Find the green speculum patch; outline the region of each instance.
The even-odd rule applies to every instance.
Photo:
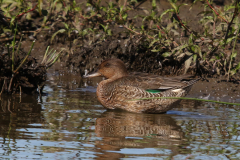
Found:
[[[146,91],[150,93],[158,93],[163,92],[161,90],[157,89],[147,89]]]

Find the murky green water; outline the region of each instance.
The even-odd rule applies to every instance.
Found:
[[[83,82],[79,79],[71,78],[63,80],[57,76],[51,77],[44,91],[49,94],[41,96],[42,98],[31,96],[12,97],[2,96],[0,102],[0,128],[0,141],[1,145],[0,154],[0,159],[172,159],[176,160],[187,159],[210,159],[214,160],[223,159],[239,159],[240,155],[240,118],[238,106],[232,106],[189,101],[184,101],[175,109],[170,111],[166,114],[137,114],[121,111],[107,111],[97,102],[95,92],[96,84],[87,81]],[[90,86],[86,86],[87,82]]]

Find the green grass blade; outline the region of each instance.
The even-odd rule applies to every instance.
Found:
[[[139,100],[143,100],[158,99],[174,99],[189,100],[194,100],[199,101],[210,102],[223,104],[234,105],[240,106],[240,103],[236,103],[224,102],[220,101],[208,100],[195,98],[183,97],[156,97],[152,98],[144,98],[129,100],[132,101]]]
[[[27,55],[18,67],[14,72],[15,73],[20,69],[25,62],[29,56],[35,43],[35,40],[34,40],[30,49]]]

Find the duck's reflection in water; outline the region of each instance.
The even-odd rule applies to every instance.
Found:
[[[172,156],[178,154],[178,146],[182,143],[183,133],[180,126],[177,125],[175,120],[170,115],[162,114],[140,114],[127,112],[107,111],[102,114],[100,118],[97,118],[95,131],[97,137],[102,137],[102,141],[97,141],[96,148],[97,148],[97,152],[102,153],[97,155],[99,160],[100,159],[112,158],[111,159],[117,158],[121,158],[125,157],[125,153],[121,149],[128,148],[136,149],[136,154],[128,154],[128,156],[142,156],[146,153],[139,153],[139,149],[148,148],[154,149],[157,152],[153,153],[153,152],[150,153],[151,157],[158,156]],[[165,153],[157,151],[162,149],[169,151]],[[147,156],[150,155],[146,152]]]

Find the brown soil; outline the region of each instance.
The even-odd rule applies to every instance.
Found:
[[[226,82],[225,80],[221,80],[216,78],[209,78],[208,81],[200,81],[194,85],[189,93],[189,96],[192,97],[202,98],[219,101],[229,102],[236,103],[240,103],[240,87],[239,83],[240,81],[231,83],[232,82]]]
[[[156,74],[167,75],[171,75],[182,74],[184,70],[183,66],[180,61],[177,65],[175,60],[171,60],[173,61],[164,62],[164,57],[161,56],[161,54],[168,50],[162,50],[161,53],[154,53],[149,50],[146,46],[144,41],[145,37],[140,36],[136,35],[134,36],[130,36],[124,33],[128,30],[115,25],[112,29],[114,35],[103,41],[97,41],[96,43],[92,43],[90,46],[88,45],[73,48],[73,54],[70,54],[68,59],[66,62],[66,66],[71,69],[71,72],[76,73],[84,74],[85,70],[92,71],[104,60],[110,58],[118,58],[122,60],[126,63],[127,67],[130,71],[134,71],[149,72]],[[181,8],[180,15],[183,19],[183,20],[188,22],[190,27],[196,30],[202,31],[199,27],[198,20],[201,18],[197,16],[188,16],[189,14],[196,15],[204,9],[198,5],[194,5],[192,10],[189,12],[189,6],[184,6]],[[148,12],[148,8],[151,8],[151,2],[146,0],[139,8],[134,11],[129,11],[129,19],[131,19],[137,15],[147,15],[146,12]],[[159,4],[159,14],[172,7],[169,2],[163,1],[162,0]],[[131,23],[134,23],[139,26],[141,25],[142,21],[138,19]],[[189,73],[196,73],[196,69],[190,70],[189,69]],[[166,27],[169,22],[165,21],[162,25]],[[201,73],[205,71],[203,69]]]
[[[35,93],[38,87],[42,89],[42,83],[45,82],[46,78],[46,67],[38,63],[36,59],[32,57],[28,57],[25,62],[20,69],[16,71],[16,70],[20,65],[26,56],[27,55],[26,53],[21,51],[19,55],[15,55],[14,63],[14,67],[15,73],[12,72],[12,62],[11,55],[8,55],[8,52],[7,52],[5,47],[0,47],[1,52],[0,57],[0,70],[1,68],[0,77],[0,93],[17,93],[19,92],[24,93],[31,94]]]
[[[127,29],[116,26],[112,28],[114,35],[102,41],[98,41],[94,42],[90,45],[85,44],[83,45],[73,46],[72,52],[67,59],[65,66],[70,69],[70,73],[77,73],[83,75],[85,72],[85,70],[92,71],[104,60],[110,58],[118,58],[124,61],[129,71],[133,71],[150,72],[155,74],[164,75],[179,75],[183,74],[185,69],[184,64],[185,59],[178,62],[174,59],[170,59],[166,61],[166,58],[162,57],[161,54],[169,50],[164,50],[155,53],[146,47],[144,40],[146,37],[137,35],[130,36],[124,33],[128,31]],[[194,31],[203,32],[203,28],[199,25],[198,21],[202,17],[197,14],[204,10],[203,9],[202,3],[198,1],[198,4],[193,5],[191,11],[189,6],[182,6],[180,9],[180,16],[183,20],[187,22],[189,27]],[[220,76],[215,74],[217,73],[215,68],[210,68],[206,69],[205,67],[196,65],[197,66],[190,66],[187,73],[197,75],[203,77],[218,77]],[[129,19],[131,19],[137,15],[146,15],[147,8],[151,8],[151,1],[145,1],[135,12],[129,12]],[[161,1],[158,6],[159,6],[159,14],[160,14],[170,8],[171,8],[169,2]],[[142,22],[136,19],[133,23],[135,23],[140,26]],[[165,20],[166,21],[162,24],[165,28],[169,22],[169,21]],[[223,1],[216,1],[216,4],[220,5],[223,4]],[[239,72],[235,75],[234,79],[239,79]],[[239,53],[235,60],[238,61],[240,60]],[[190,34],[186,34],[184,38],[188,38]],[[221,74],[221,78],[226,79],[226,77]],[[239,45],[237,45],[237,50],[240,49]],[[229,3],[226,0],[225,3]],[[180,41],[177,38],[176,41]],[[145,25],[149,27],[148,24]]]

